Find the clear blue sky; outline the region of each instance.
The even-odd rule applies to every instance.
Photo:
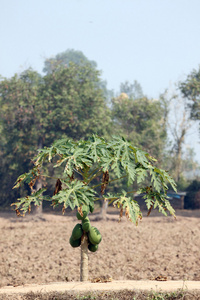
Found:
[[[30,67],[42,72],[44,59],[57,54],[71,48],[82,51],[88,58],[97,62],[98,68],[102,70],[102,77],[107,80],[109,88],[118,90],[121,82],[137,80],[142,86],[144,93],[155,98],[168,87],[170,82],[175,82],[183,77],[200,64],[200,40],[199,36],[200,30],[200,0],[194,0],[73,0],[0,0],[0,34],[1,38],[0,57],[0,75],[10,78],[14,73]]]
[[[68,49],[80,50],[91,60],[95,60],[98,65],[98,69],[102,70],[102,78],[107,80],[108,88],[118,91],[121,82],[137,80],[141,84],[144,93],[150,97],[157,98],[170,84],[182,79],[194,69],[197,69],[200,63],[200,40],[199,36],[200,30],[200,0],[0,0],[0,35],[1,39],[0,54],[0,75],[10,77],[26,68],[30,67],[42,73],[44,60]]]

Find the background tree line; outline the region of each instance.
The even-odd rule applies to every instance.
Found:
[[[159,160],[159,164],[173,175],[180,188],[186,187],[188,183],[184,177],[184,170],[188,171],[198,167],[194,159],[193,149],[189,149],[190,154],[184,153],[183,148],[189,120],[199,120],[200,116],[200,71],[194,71],[190,74],[185,82],[179,84],[179,92],[181,99],[187,99],[182,106],[184,108],[180,116],[182,123],[170,128],[171,103],[181,103],[176,95],[170,98],[166,92],[157,99],[151,99],[145,96],[140,85],[137,81],[130,83],[126,81],[121,84],[117,93],[108,90],[106,82],[101,79],[101,73],[97,68],[96,62],[88,60],[81,51],[68,50],[53,58],[47,59],[44,63],[44,76],[31,69],[27,70],[10,78],[1,78],[0,85],[0,176],[1,183],[0,202],[1,207],[9,206],[18,197],[23,195],[24,190],[12,190],[16,178],[30,168],[32,162],[28,159],[36,154],[36,150],[50,145],[55,139],[67,137],[76,140],[87,137],[94,133],[108,138],[115,134],[119,134],[132,141],[135,145],[144,149]],[[171,130],[172,143],[170,145],[169,131]]]

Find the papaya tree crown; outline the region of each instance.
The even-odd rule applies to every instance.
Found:
[[[17,214],[20,214],[20,209],[24,213],[30,210],[31,204],[40,205],[43,200],[52,201],[52,206],[57,206],[63,203],[63,211],[69,207],[73,210],[77,207],[79,211],[83,204],[93,209],[95,201],[103,198],[106,201],[121,209],[121,216],[124,209],[127,218],[137,224],[138,220],[142,218],[142,214],[138,203],[134,198],[135,193],[142,194],[150,214],[151,209],[158,207],[160,212],[167,216],[167,211],[174,216],[174,211],[167,197],[168,184],[176,191],[176,184],[168,172],[155,166],[156,160],[146,152],[132,145],[132,143],[122,137],[113,136],[108,142],[103,138],[93,134],[88,140],[83,140],[75,141],[68,139],[62,139],[54,142],[52,146],[39,149],[39,153],[34,159],[34,166],[30,171],[19,176],[14,187],[18,187],[25,183],[29,185],[31,190],[31,194],[25,197],[19,199],[14,203]],[[55,191],[52,197],[44,193],[48,188],[42,188],[37,191],[33,188],[36,181],[42,176],[50,177],[43,173],[44,166],[51,164],[56,168],[62,168],[62,176],[57,178]],[[123,190],[119,193],[110,194],[110,193],[105,194],[105,190],[108,183],[117,180],[121,180],[126,177],[128,185],[135,183],[139,186],[137,190],[130,192]],[[101,183],[94,185],[94,180],[99,176],[103,177]],[[109,178],[111,172],[116,178],[111,181]],[[150,180],[150,185],[146,187],[146,180]],[[101,187],[100,197],[96,191]]]

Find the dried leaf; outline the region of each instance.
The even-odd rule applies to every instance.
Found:
[[[105,191],[107,185],[109,181],[109,172],[107,171],[103,173],[102,181],[101,190],[101,195],[103,195]]]
[[[123,215],[123,207],[121,207],[120,212],[118,223],[119,221],[120,223]]]
[[[20,209],[16,209],[16,213],[18,217],[22,215],[21,214],[19,210]]]
[[[55,187],[54,194],[52,195],[55,195],[60,191],[62,190],[62,181],[61,183],[60,179],[57,179]]]
[[[33,192],[33,187],[35,184],[37,178],[34,178],[29,184],[29,186]]]
[[[90,281],[93,283],[101,283],[112,282],[112,278],[108,275],[104,275],[106,276],[96,277],[98,278],[94,278]]]
[[[72,181],[75,179],[74,175],[74,171],[71,176],[69,174],[68,176],[71,182]]]
[[[109,172],[107,171],[103,173],[102,183],[105,183],[107,185],[109,181]]]
[[[125,210],[125,216],[128,218],[126,219],[130,219],[130,216],[129,211],[127,206]]]
[[[152,280],[161,281],[166,281],[169,279],[165,276],[159,275],[161,276],[158,276],[152,279]]]
[[[64,206],[63,204],[62,213],[64,215],[66,207],[65,208],[65,204]]]
[[[148,216],[149,216],[153,207],[153,204],[152,204],[149,209],[147,215]]]

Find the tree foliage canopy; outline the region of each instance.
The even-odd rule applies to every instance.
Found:
[[[188,98],[189,100],[196,101],[200,101],[200,66],[198,70],[193,70],[187,77],[185,81],[179,83],[179,87],[181,91],[185,98]]]
[[[83,205],[94,206],[94,201],[99,199],[99,193],[107,201],[122,209],[120,213],[124,210],[128,218],[136,224],[142,216],[138,203],[134,199],[134,193],[144,193],[144,198],[150,214],[151,209],[158,207],[160,212],[166,215],[168,210],[174,216],[174,211],[169,202],[167,195],[168,185],[171,185],[174,190],[176,190],[176,186],[174,181],[166,171],[152,165],[156,160],[147,153],[132,145],[132,143],[121,137],[115,137],[108,141],[95,135],[86,140],[80,140],[76,142],[68,139],[64,139],[54,142],[52,146],[41,149],[39,153],[34,160],[34,167],[27,173],[21,175],[17,180],[15,187],[19,187],[24,183],[28,183],[31,189],[31,195],[21,198],[18,202],[14,203],[17,213],[20,214],[19,209],[26,213],[30,208],[31,202],[38,206],[43,200],[52,201],[52,206],[63,204],[63,210],[70,207],[72,210]],[[45,163],[53,163],[54,167],[58,167],[62,166],[62,173],[57,179],[60,183],[60,188],[54,196],[44,195],[45,189],[41,189],[38,191],[34,191],[33,187],[37,179],[42,176],[48,176],[41,171]],[[113,180],[119,180],[126,177],[129,185],[136,181],[138,186],[137,190],[127,193],[124,189],[118,194],[105,194],[106,187],[109,182],[109,173],[114,173],[116,178]],[[102,183],[95,185],[93,183],[94,179],[102,176]],[[141,186],[147,177],[151,182],[150,186]]]
[[[60,53],[59,53],[54,57],[45,60],[44,65],[43,72],[47,73],[45,74],[50,74],[61,69],[70,67],[70,64],[76,65],[80,67],[86,67],[86,66],[95,72],[96,70],[99,78],[101,72],[97,71],[97,64],[94,60],[89,60],[83,53],[83,52],[72,49],[69,49],[65,51]],[[107,89],[107,83],[105,80],[99,79],[96,83],[99,89],[101,89],[105,98],[109,101],[113,94],[113,92]]]
[[[160,158],[162,154],[161,154],[165,146],[166,137],[167,137],[165,124],[163,116],[164,114],[164,110],[160,101],[154,100],[149,99],[145,97],[136,99],[130,98],[123,92],[119,97],[113,98],[112,103],[112,114],[114,122],[118,132],[123,135],[127,138],[134,142],[135,145],[140,147],[151,153],[151,154]]]
[[[190,104],[187,105],[189,106],[191,113],[191,118],[195,120],[199,120],[200,118],[200,66],[198,70],[193,70],[187,77],[185,81],[179,83],[179,88],[183,96],[190,101]]]
[[[94,133],[109,140],[112,134],[120,135],[133,142],[135,146],[143,149],[153,156],[157,157],[163,168],[170,168],[169,160],[171,161],[172,173],[175,168],[173,161],[173,155],[167,147],[167,119],[169,114],[167,104],[163,105],[162,99],[158,100],[149,99],[144,96],[141,86],[137,81],[130,83],[126,81],[120,85],[120,96],[114,98],[109,102],[113,93],[107,89],[106,82],[101,79],[101,72],[97,69],[97,65],[94,61],[90,60],[80,51],[70,49],[45,61],[44,77],[33,70],[29,69],[8,79],[1,77],[0,86],[0,178],[2,184],[0,195],[1,201],[0,205],[8,204],[25,193],[22,188],[19,192],[11,188],[16,177],[29,169],[31,164],[30,157],[34,156],[38,148],[50,145],[57,139],[69,138],[75,141],[88,138]],[[183,95],[190,100],[191,116],[194,119],[200,120],[200,100],[199,96],[200,86],[200,71],[193,71],[187,78],[185,82],[180,83],[179,87]],[[115,181],[108,188],[112,193],[120,187],[125,188],[126,179],[124,177],[121,182]],[[110,174],[110,178],[114,181],[114,174]]]
[[[110,130],[110,112],[106,104],[102,89],[97,85],[100,81],[99,72],[87,64],[81,66],[76,64],[70,63],[68,67],[62,67],[54,72],[42,77],[36,72],[30,69],[9,79],[3,79],[0,83],[0,102],[1,106],[0,115],[0,126],[1,134],[0,141],[1,147],[0,158],[0,177],[2,185],[1,194],[1,203],[6,203],[14,200],[17,194],[8,194],[8,185],[10,189],[18,174],[25,172],[30,166],[30,158],[36,153],[37,149],[50,144],[56,139],[66,137],[76,140],[90,135],[94,133],[101,135],[108,135]]]
[[[97,65],[98,64],[94,61],[90,60],[84,55],[82,51],[78,51],[73,49],[69,49],[67,50],[56,55],[56,56],[45,60],[44,65],[43,72],[46,72],[44,73],[49,74],[63,67],[69,67],[69,63],[73,63],[79,66],[89,65],[94,69],[96,69]]]

